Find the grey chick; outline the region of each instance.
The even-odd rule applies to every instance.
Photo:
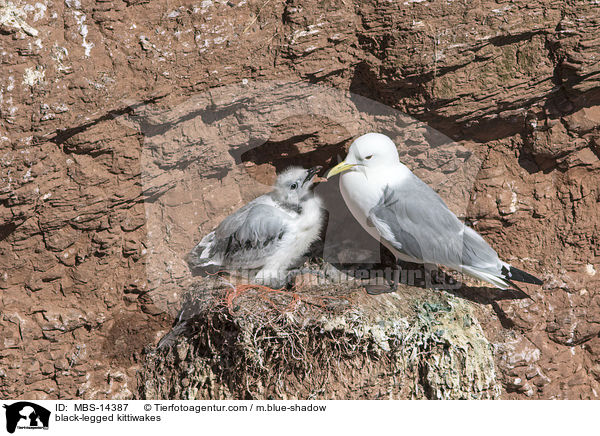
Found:
[[[318,166],[308,169],[289,167],[278,176],[272,191],[255,199],[223,220],[216,229],[207,235],[193,248],[187,259],[191,270],[213,266],[217,266],[229,271],[247,272],[256,271],[253,282],[272,287],[280,287],[286,284],[288,270],[296,264],[308,250],[312,243],[318,239],[323,220],[323,212],[320,198],[311,190],[314,176],[323,168]]]

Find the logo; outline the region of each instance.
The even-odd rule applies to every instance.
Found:
[[[22,401],[7,405],[2,405],[6,410],[6,428],[9,433],[14,433],[16,428],[23,429],[48,429],[51,412],[43,407],[31,402]]]

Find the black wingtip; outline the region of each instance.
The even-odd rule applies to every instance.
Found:
[[[514,281],[538,285],[543,285],[543,281],[536,277],[524,271],[510,265],[510,271],[505,267],[502,268],[502,273],[505,278]]]

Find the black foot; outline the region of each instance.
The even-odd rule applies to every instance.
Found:
[[[370,295],[379,295],[388,293],[392,293],[396,291],[396,288],[392,287],[388,285],[367,285],[365,286],[366,292]]]

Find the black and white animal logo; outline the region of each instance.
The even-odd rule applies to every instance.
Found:
[[[43,407],[31,402],[22,401],[8,405],[4,405],[6,416],[6,428],[9,433],[14,433],[17,427],[27,429],[47,429],[49,424],[50,416],[51,412]]]

